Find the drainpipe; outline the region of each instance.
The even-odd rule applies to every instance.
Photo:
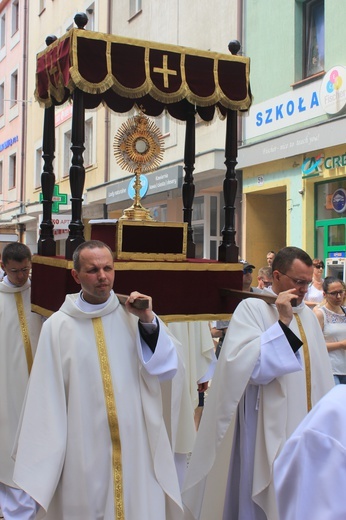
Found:
[[[25,187],[26,179],[26,138],[27,116],[27,97],[28,93],[27,88],[28,66],[27,51],[28,53],[28,0],[24,1],[23,15],[24,19],[23,24],[23,65],[22,69],[23,73],[22,84],[22,108],[21,131],[21,153],[20,166],[21,170],[20,189],[20,194],[19,198],[20,202],[20,212],[21,214],[25,212],[26,191]],[[24,242],[24,236],[25,226],[20,226],[20,241]]]

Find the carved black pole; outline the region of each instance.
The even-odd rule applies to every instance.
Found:
[[[85,172],[83,155],[85,138],[85,119],[84,96],[82,91],[76,88],[73,93],[72,133],[71,141],[72,141],[71,149],[72,153],[71,166],[69,172],[69,177],[71,192],[71,209],[72,217],[69,226],[69,235],[66,241],[65,258],[72,259],[73,253],[78,246],[85,241],[83,232],[84,228],[82,220],[82,211],[83,193],[85,178]],[[85,13],[77,13],[74,18],[75,23],[79,29],[83,29],[89,20]]]
[[[82,220],[82,211],[83,193],[85,178],[85,171],[83,158],[85,135],[85,120],[84,97],[82,91],[76,88],[73,93],[72,135],[72,142],[71,149],[72,153],[71,166],[69,172],[69,176],[71,192],[71,203],[72,217],[69,226],[69,235],[66,241],[66,258],[71,260],[74,251],[78,245],[85,241],[83,232],[84,228]]]
[[[238,262],[239,249],[235,241],[235,201],[237,190],[237,180],[235,170],[237,163],[237,111],[228,109],[227,112],[226,133],[225,154],[226,175],[223,183],[223,187],[225,219],[225,223],[222,232],[222,241],[219,247],[218,254],[219,261],[226,262]],[[229,49],[232,54],[237,54],[240,49],[240,43],[236,40],[229,43]]]
[[[38,254],[44,256],[56,256],[56,244],[53,233],[52,210],[52,201],[55,182],[55,177],[53,165],[55,150],[55,108],[54,104],[50,107],[45,109],[44,114],[43,136],[42,149],[43,152],[42,157],[44,161],[43,170],[41,177],[42,196],[43,214],[42,221],[40,225],[40,234],[38,242]],[[56,36],[48,36],[46,40],[47,47],[56,40]]]
[[[187,115],[186,124],[185,146],[184,155],[184,172],[185,170],[184,182],[182,188],[183,210],[183,221],[188,224],[187,229],[187,258],[195,258],[195,244],[193,240],[192,217],[192,209],[195,191],[194,179],[193,176],[195,160],[195,110],[192,104]]]

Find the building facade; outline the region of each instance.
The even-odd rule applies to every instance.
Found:
[[[17,234],[20,239],[24,240],[24,227],[20,222],[20,217],[25,211],[26,190],[25,185],[26,126],[28,113],[33,101],[32,95],[28,94],[27,83],[27,59],[28,25],[25,13],[27,8],[28,2],[24,0],[1,0],[0,5],[0,253],[4,244],[9,241],[16,240]]]
[[[254,100],[244,124],[243,145],[239,153],[239,166],[243,171],[243,210],[244,214],[243,247],[255,265],[265,262],[266,251],[288,245],[294,245],[306,249],[312,257],[327,259],[328,268],[340,273],[344,271],[346,208],[345,114],[346,102],[346,54],[341,42],[342,27],[346,14],[346,4],[340,0],[291,0],[278,3],[274,0],[266,1],[266,10],[257,0],[244,0],[244,52],[251,57],[251,78]]]
[[[143,1],[126,0],[112,1],[100,0],[92,2],[75,1],[68,3],[55,0],[43,0],[38,4],[29,5],[28,18],[29,33],[28,52],[27,90],[33,95],[35,88],[36,55],[45,48],[47,35],[62,36],[73,24],[74,15],[78,12],[85,12],[89,19],[87,29],[102,32],[107,32],[127,37],[178,45],[228,54],[228,41],[241,38],[240,2],[222,2],[218,12],[205,0],[195,5],[180,0],[173,4],[167,4],[159,0]],[[114,140],[119,126],[136,112],[121,115],[113,113],[105,107],[100,106],[96,110],[86,110],[84,164],[86,168],[86,175],[83,214],[85,220],[99,218],[117,218],[133,203],[128,192],[133,183],[131,175],[120,168],[116,162],[113,149]],[[210,125],[196,119],[195,195],[193,217],[194,235],[198,257],[216,258],[223,224],[223,202],[222,185],[226,169],[224,163],[225,123],[217,117]],[[163,160],[158,170],[148,175],[148,190],[141,203],[150,209],[154,218],[163,221],[183,221],[181,189],[184,175],[184,158],[185,126],[164,114],[154,120],[163,134],[165,151]],[[42,166],[42,132],[44,111],[33,98],[28,115],[28,127],[25,158],[26,178],[26,195],[22,214],[18,217],[20,223],[25,224],[25,240],[35,251],[43,209],[40,203]],[[58,243],[57,254],[64,254],[64,241],[71,212],[69,179],[72,106],[67,104],[56,108],[54,173],[56,178],[56,189],[54,196],[58,212],[53,216],[55,237]],[[237,218],[237,243],[241,235],[241,218]]]

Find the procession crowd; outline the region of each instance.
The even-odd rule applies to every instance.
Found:
[[[113,289],[114,271],[112,251],[102,242],[93,240],[82,243],[74,253],[71,275],[80,288],[80,293],[68,295],[59,310],[46,319],[31,311],[31,251],[24,243],[10,243],[2,251],[0,295],[0,514],[6,520],[138,520],[268,520],[345,519],[346,509],[342,492],[346,484],[346,413],[346,330],[345,283],[332,275],[323,278],[324,262],[295,246],[267,252],[266,265],[257,269],[247,260],[240,260],[243,270],[243,297],[229,320],[204,323],[166,325],[154,312],[155,305],[150,296],[134,291],[122,303]]]

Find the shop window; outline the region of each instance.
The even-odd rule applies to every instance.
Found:
[[[304,56],[305,60],[304,67],[304,77],[307,78],[324,70],[325,43],[324,24],[324,0],[307,0],[304,5]]]
[[[346,204],[344,203],[346,198],[346,179],[340,179],[340,180],[329,182],[319,183],[316,188],[317,203],[316,206],[316,219],[319,220],[346,218]]]
[[[164,205],[156,206],[149,207],[151,215],[154,219],[155,220],[159,222],[167,222],[167,206],[165,203]]]
[[[346,242],[345,231],[345,227],[344,223],[339,225],[332,225],[328,227],[328,246],[338,246],[342,245],[343,247]]]
[[[9,171],[8,188],[11,189],[15,187],[16,185],[16,171],[17,165],[16,154],[14,154],[9,157]]]

